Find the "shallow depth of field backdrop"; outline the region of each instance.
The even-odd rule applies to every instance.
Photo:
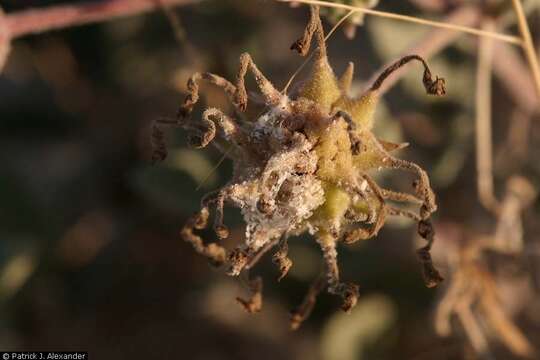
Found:
[[[479,49],[486,51],[485,38],[411,23],[369,16],[350,41],[340,27],[328,41],[330,61],[338,74],[353,60],[357,68],[353,88],[357,95],[374,72],[410,49],[428,56],[433,72],[446,78],[448,94],[443,98],[430,98],[423,94],[420,65],[413,64],[387,93],[376,117],[376,135],[386,140],[411,143],[399,156],[415,161],[429,173],[440,206],[434,218],[438,238],[433,249],[434,259],[446,280],[436,289],[425,288],[414,250],[419,246],[414,223],[402,220],[389,222],[375,238],[339,249],[342,278],[360,284],[359,305],[348,316],[339,310],[339,299],[323,292],[312,315],[297,332],[288,330],[288,311],[299,303],[321,265],[320,249],[311,237],[292,238],[289,244],[293,267],[286,279],[276,283],[277,272],[268,255],[253,272],[265,278],[263,312],[249,316],[235,301],[236,296],[246,294],[245,283],[214,270],[179,237],[179,230],[189,215],[198,209],[200,197],[228,181],[233,167],[212,147],[198,151],[187,147],[185,130],[167,130],[170,154],[165,162],[151,166],[150,128],[154,118],[174,115],[186,92],[186,80],[195,71],[211,71],[232,80],[236,74],[239,55],[246,50],[279,89],[304,60],[288,48],[301,34],[308,19],[308,9],[270,0],[194,1],[171,10],[180,19],[174,32],[170,17],[160,11],[13,39],[9,56],[0,78],[0,350],[89,350],[91,359],[395,359],[508,359],[537,356],[540,349],[540,234],[539,204],[529,190],[540,188],[540,136],[538,96],[530,68],[521,47],[495,39],[478,66]],[[520,35],[511,1],[412,0],[408,1],[380,1],[375,9]],[[480,294],[472,295],[472,314],[463,309],[466,298],[450,310],[448,330],[440,305],[461,266],[468,263],[463,249],[488,241],[513,241],[512,252],[490,247],[475,258],[497,292],[496,305],[485,305]],[[513,208],[499,217],[489,210],[489,159],[492,158],[496,201],[505,205],[509,180],[518,175],[528,180],[516,186],[531,198],[525,211]],[[202,100],[193,113],[196,119],[207,105],[233,111],[226,97],[217,87],[202,85]],[[476,138],[488,143],[493,140],[492,155],[483,148],[482,162],[488,161],[483,207],[478,195]],[[69,2],[49,0],[0,0],[4,13]],[[243,237],[244,227],[238,210],[228,209],[225,216],[232,235],[224,244],[231,247]],[[537,1],[523,1],[533,39],[540,39],[540,12]],[[387,187],[409,190],[412,177],[392,170],[380,178]],[[485,109],[491,109],[492,130],[474,123],[491,115]],[[496,323],[498,311],[503,311],[506,324]],[[322,21],[327,32],[332,26],[330,15]],[[468,274],[465,282],[481,281]],[[484,80],[492,74],[492,86]]]

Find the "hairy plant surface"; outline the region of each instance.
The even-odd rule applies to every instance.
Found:
[[[355,306],[358,296],[358,285],[340,280],[337,258],[338,242],[349,244],[376,236],[389,215],[405,216],[418,222],[418,232],[428,243],[418,251],[427,286],[436,286],[442,279],[432,263],[429,251],[434,238],[430,217],[437,208],[434,195],[426,172],[414,163],[399,159],[389,153],[404,146],[379,140],[372,131],[374,113],[378,100],[378,88],[392,72],[412,60],[420,61],[424,65],[423,82],[428,94],[443,95],[445,91],[443,79],[433,77],[425,61],[417,55],[405,56],[386,69],[366,92],[356,99],[347,95],[353,76],[352,62],[341,77],[337,79],[327,59],[324,34],[317,7],[312,7],[310,20],[303,36],[290,47],[304,56],[308,53],[312,37],[315,36],[318,47],[311,75],[295,96],[289,96],[277,90],[256,66],[249,54],[242,54],[236,84],[211,73],[195,73],[188,82],[189,93],[179,111],[177,120],[158,120],[153,129],[154,161],[162,160],[167,153],[163,138],[162,126],[179,126],[191,131],[190,144],[202,148],[212,142],[217,134],[233,146],[227,153],[234,161],[234,175],[227,185],[203,198],[201,208],[182,229],[182,237],[215,265],[226,267],[228,275],[236,276],[255,265],[261,256],[276,245],[273,259],[280,269],[280,279],[286,275],[292,264],[287,254],[288,237],[308,232],[315,238],[323,253],[325,270],[311,287],[303,303],[292,313],[291,326],[296,329],[309,314],[318,293],[324,289],[342,298],[342,310],[348,311]],[[202,121],[191,121],[190,115],[199,98],[198,84],[203,79],[222,88],[230,97],[237,111],[246,111],[248,99],[244,79],[249,70],[253,75],[267,107],[262,115],[250,122],[240,121],[212,107],[203,112]],[[240,208],[247,226],[244,243],[229,251],[217,243],[205,243],[196,231],[207,227],[211,208],[215,209],[214,229],[218,239],[228,238],[229,232],[223,221],[223,211],[226,203]],[[400,169],[411,172],[418,178],[413,182],[414,194],[401,193],[381,188],[372,178],[373,174],[384,169]],[[249,312],[260,311],[262,283],[257,277],[252,283],[253,298],[246,300],[239,299]],[[413,212],[390,205],[388,201],[419,205],[419,212]]]

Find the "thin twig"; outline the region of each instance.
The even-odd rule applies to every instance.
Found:
[[[155,1],[143,0],[105,0],[97,2],[95,1],[66,5],[57,5],[27,10],[6,14],[5,19],[10,35],[12,39],[31,34],[41,33],[46,31],[108,20],[137,14],[154,10],[158,5]],[[162,4],[168,6],[185,5],[200,2],[200,0],[161,0]]]
[[[66,5],[56,5],[4,14],[0,7],[0,73],[7,60],[11,47],[11,41],[16,38],[31,34],[36,34],[49,31],[119,18],[150,11],[161,5],[169,7],[197,3],[204,0],[161,0],[157,1],[145,0],[105,0],[97,1]]]
[[[1,8],[0,9],[0,73],[3,68],[7,60],[11,47],[10,40],[9,29],[5,21],[6,17]]]
[[[519,29],[523,40],[522,45],[524,50],[535,81],[536,89],[538,97],[540,97],[540,65],[536,53],[534,45],[528,24],[525,15],[523,7],[520,0],[512,0],[513,6],[517,16],[518,24]]]
[[[533,114],[538,112],[540,108],[539,103],[540,99],[536,96],[534,81],[530,75],[527,65],[522,59],[517,49],[504,43],[496,43],[494,52],[498,55],[493,58],[493,70],[499,81],[504,84],[504,88],[509,94],[514,102],[525,112],[529,114]]]
[[[361,12],[365,14],[409,22],[441,28],[462,32],[478,36],[489,37],[502,41],[515,44],[521,45],[523,41],[521,38],[515,36],[486,31],[474,28],[443,22],[428,20],[411,16],[404,15],[370,9],[325,1],[313,0],[276,0],[280,2],[297,2],[307,4],[351,10],[357,12]]]
[[[517,22],[517,16],[515,12],[506,11],[498,17],[497,21],[498,25],[501,29],[506,28],[513,25]],[[524,0],[522,4],[523,9],[527,17],[528,16],[535,11],[540,8],[540,2],[537,0]]]
[[[479,38],[479,46],[477,67],[476,92],[476,150],[477,182],[477,189],[480,202],[487,210],[497,213],[498,202],[494,194],[492,159],[491,95],[491,84],[493,49],[493,41],[489,38]],[[482,28],[490,30],[496,28],[492,19],[485,19],[482,24]]]

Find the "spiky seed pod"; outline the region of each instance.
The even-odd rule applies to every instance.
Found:
[[[403,146],[379,140],[372,132],[374,114],[379,96],[379,87],[392,72],[412,60],[420,61],[424,67],[423,83],[428,94],[441,95],[445,92],[443,79],[433,78],[425,61],[415,54],[399,60],[382,73],[372,86],[358,98],[351,98],[348,94],[353,74],[353,64],[349,66],[341,78],[337,79],[328,61],[318,7],[312,7],[310,21],[303,36],[290,47],[305,56],[315,35],[318,47],[311,74],[297,95],[291,98],[275,89],[253,62],[249,54],[242,54],[236,85],[214,74],[194,74],[188,83],[189,93],[180,109],[175,124],[195,132],[192,144],[203,148],[218,134],[231,144],[235,171],[233,177],[225,187],[206,196],[202,201],[201,210],[190,219],[182,230],[182,237],[193,245],[194,249],[215,264],[225,266],[229,275],[237,276],[245,269],[251,268],[264,253],[277,245],[274,261],[280,269],[279,279],[283,278],[293,263],[287,256],[287,237],[307,232],[314,236],[322,251],[325,265],[324,275],[316,281],[303,305],[293,314],[291,326],[296,329],[311,310],[316,295],[324,288],[342,298],[342,309],[347,312],[357,303],[358,285],[340,281],[336,244],[341,240],[348,244],[376,236],[388,215],[405,216],[419,222],[418,231],[429,243],[418,252],[428,287],[435,285],[443,279],[433,266],[429,252],[435,235],[429,217],[437,209],[427,173],[414,163],[399,159],[388,153]],[[190,121],[190,114],[198,98],[198,82],[203,79],[223,88],[239,111],[245,111],[248,101],[244,80],[248,71],[253,74],[268,110],[252,122],[245,122],[229,117],[216,108],[204,112],[202,122]],[[195,231],[207,226],[210,205],[216,208],[214,228],[219,239],[227,237],[228,232],[223,223],[223,208],[226,203],[240,208],[247,226],[244,242],[229,252],[216,243],[205,244]],[[371,177],[373,173],[388,168],[405,170],[416,174],[415,194],[400,193],[380,188]],[[157,160],[166,154],[160,127],[172,122],[158,121],[154,130],[154,142],[157,147]],[[389,205],[387,200],[420,205],[418,214]],[[256,306],[246,301],[241,302],[247,309],[255,311],[260,305],[258,299]]]

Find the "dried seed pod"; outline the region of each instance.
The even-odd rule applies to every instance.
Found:
[[[280,280],[293,264],[287,256],[287,236],[308,232],[314,236],[323,253],[325,268],[323,279],[315,284],[305,302],[293,316],[291,326],[295,329],[310,312],[315,302],[314,298],[325,286],[330,293],[341,296],[343,310],[350,311],[358,300],[358,285],[341,282],[337,257],[337,248],[340,241],[350,243],[375,236],[385,223],[387,216],[404,216],[419,222],[419,231],[429,243],[419,253],[428,286],[434,286],[442,279],[433,266],[429,253],[434,237],[429,217],[437,208],[427,173],[416,164],[396,158],[388,153],[403,146],[379,140],[372,132],[373,118],[379,95],[379,87],[394,71],[410,61],[420,61],[424,67],[423,82],[428,94],[441,95],[445,92],[443,79],[433,78],[426,62],[417,55],[405,56],[386,69],[368,90],[358,98],[351,98],[348,93],[354,69],[351,63],[341,78],[337,79],[328,61],[318,7],[312,7],[310,20],[302,37],[290,47],[303,55],[307,55],[314,35],[318,46],[311,75],[293,99],[279,92],[261,72],[248,54],[241,54],[237,80],[235,85],[214,74],[195,74],[188,82],[189,93],[178,113],[178,120],[173,124],[196,132],[200,141],[195,145],[206,146],[217,134],[233,145],[234,176],[225,187],[203,200],[201,213],[188,222],[182,233],[184,239],[192,244],[195,250],[215,263],[224,263],[229,275],[236,276],[253,265],[269,249],[278,244],[280,248],[273,258],[280,271]],[[252,73],[268,110],[249,124],[225,115],[217,109],[206,110],[201,123],[188,118],[198,98],[198,81],[205,80],[224,89],[239,112],[244,111],[249,104],[244,79],[248,72]],[[194,231],[206,225],[209,207],[215,205],[217,215],[214,228],[219,239],[228,236],[222,223],[224,203],[239,207],[247,224],[245,241],[225,256],[223,247],[216,244],[204,245]],[[370,175],[382,169],[402,169],[417,175],[415,194],[406,194],[380,188]],[[418,214],[389,206],[387,200],[419,205]],[[162,158],[165,151],[158,145],[156,159]],[[245,307],[253,310],[250,302],[241,301]],[[159,121],[156,126],[172,124]]]

